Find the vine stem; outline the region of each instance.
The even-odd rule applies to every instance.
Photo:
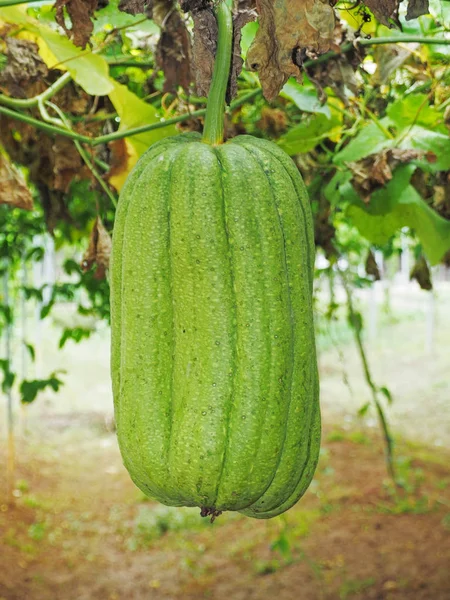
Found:
[[[34,126],[39,129],[51,134],[55,134],[64,136],[92,146],[96,146],[102,144],[112,141],[151,131],[194,118],[200,117],[205,115],[207,109],[201,109],[149,125],[145,125],[123,131],[117,131],[106,135],[95,137],[91,137],[76,133],[76,132],[52,125],[0,105],[0,114],[4,114],[9,117]],[[246,103],[262,93],[259,87],[231,103],[229,109],[233,110]]]
[[[224,120],[225,98],[229,77],[233,36],[233,24],[231,11],[226,0],[221,0],[216,10],[216,14],[218,29],[218,35],[217,48],[212,79],[208,96],[203,136],[203,142],[214,145],[223,143],[224,129]]]
[[[394,441],[389,429],[388,421],[378,397],[379,391],[373,380],[370,370],[368,361],[361,333],[361,328],[358,324],[358,320],[356,312],[354,308],[351,292],[345,276],[343,272],[339,270],[341,281],[346,295],[350,321],[352,326],[358,351],[362,362],[366,382],[371,390],[373,403],[377,412],[385,441],[386,451],[386,462],[388,471],[395,485],[398,485],[396,477],[394,462]]]
[[[116,198],[109,188],[106,183],[98,172],[85,149],[84,149],[79,141],[75,140],[74,139],[74,143],[81,157],[84,162],[104,191],[115,208],[117,206],[117,202]],[[70,129],[70,126],[62,110],[57,106],[50,102],[47,103],[59,116],[62,122],[67,129]]]
[[[78,141],[93,146],[151,131],[181,122],[193,118],[204,116],[207,109],[201,109],[152,124],[129,129],[125,131],[117,131],[103,136],[93,137],[85,136],[69,130],[46,123],[10,108],[27,108],[38,104],[38,98],[44,96],[45,101],[70,80],[70,74],[66,73],[40,95],[29,99],[16,99],[0,94],[0,113],[10,118],[24,122],[50,134],[58,134]],[[408,36],[404,35],[370,39],[371,40],[360,40],[356,43],[364,46],[380,44],[405,43],[413,42],[417,43],[450,45],[450,39],[436,38],[430,38],[419,36]],[[313,60],[303,62],[303,67],[310,67],[329,60],[349,51],[355,46],[351,43],[343,45],[339,53],[329,52]],[[230,104],[230,111],[235,109],[263,93],[260,87],[248,93]],[[146,66],[136,62],[135,66]],[[9,4],[1,4],[0,0],[0,7]]]
[[[42,93],[27,99],[20,99],[12,98],[6,95],[0,94],[0,104],[1,104],[15,108],[31,108],[45,102],[62,89],[72,78],[71,73],[66,72]]]

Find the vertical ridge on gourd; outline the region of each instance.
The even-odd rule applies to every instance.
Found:
[[[112,378],[118,440],[124,462],[135,484],[151,497],[170,506],[200,506],[204,515],[214,515],[223,510],[235,510],[256,518],[270,518],[290,508],[306,490],[313,476],[320,445],[320,418],[312,304],[312,282],[314,263],[314,239],[309,201],[303,181],[291,159],[272,143],[244,135],[219,144],[220,124],[210,119],[203,139],[197,134],[183,134],[157,143],[144,154],[129,177],[121,193],[115,223],[111,261]]]

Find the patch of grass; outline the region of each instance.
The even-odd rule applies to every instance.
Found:
[[[46,532],[47,528],[47,524],[44,522],[34,522],[28,529],[28,536],[35,541],[40,541],[44,539]]]
[[[447,513],[443,518],[441,522],[442,526],[447,530],[450,531],[450,513]]]
[[[175,507],[161,506],[141,507],[135,520],[132,535],[128,541],[128,545],[129,549],[134,550],[148,546],[169,532],[183,531],[188,530],[197,530],[210,524],[209,520],[200,517],[198,508]]]
[[[34,509],[40,509],[46,511],[48,511],[50,507],[48,501],[41,498],[33,494],[28,495],[24,496],[20,499],[20,503],[24,506]]]

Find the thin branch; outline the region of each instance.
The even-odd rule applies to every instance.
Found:
[[[351,291],[343,271],[339,271],[340,278],[347,297],[347,304],[350,320],[363,367],[366,382],[372,393],[372,399],[377,412],[385,440],[386,448],[386,460],[388,471],[394,483],[397,484],[394,462],[394,441],[390,431],[386,416],[378,397],[379,389],[375,384],[372,378],[361,333],[361,328],[358,324],[358,319],[354,308]]]
[[[14,98],[1,94],[0,95],[0,104],[14,108],[31,108],[38,105],[42,102],[46,102],[48,100],[63,88],[72,78],[71,73],[66,72],[42,93],[31,98],[23,99]]]
[[[0,0],[0,8],[17,5],[23,4],[34,3],[39,1],[41,0]]]
[[[94,139],[59,127],[54,126],[29,116],[25,114],[14,111],[6,107],[0,105],[0,114],[3,114],[11,118],[31,125],[47,133],[60,135],[74,139],[84,143],[91,144]]]
[[[206,109],[202,109],[155,123],[102,136],[92,138],[78,134],[72,131],[57,127],[12,110],[1,105],[18,106],[25,107],[23,103],[29,101],[14,99],[0,95],[0,113],[12,118],[32,125],[51,134],[58,134],[93,146],[151,131],[193,118],[204,116]],[[370,39],[371,40],[362,39],[355,43],[363,46],[379,44],[400,43],[406,43],[443,44],[450,45],[450,39],[415,36],[409,36],[405,35]],[[309,67],[326,61],[350,50],[355,46],[351,43],[343,45],[339,53],[331,52],[325,54],[314,60],[309,60],[304,63],[303,67]],[[258,88],[231,103],[229,108],[232,110],[249,101],[263,92]],[[65,77],[71,77],[66,73],[43,94],[49,92],[59,82]],[[33,101],[38,102],[35,97]]]
[[[4,114],[9,117],[29,124],[48,133],[60,135],[70,138],[89,145],[95,146],[112,141],[129,137],[161,128],[193,118],[202,116],[206,113],[206,109],[202,109],[190,113],[186,113],[170,119],[160,121],[152,124],[130,129],[92,138],[78,133],[43,122],[0,105],[0,114]],[[244,104],[262,93],[262,89],[258,88],[236,100],[230,104],[229,110],[233,110]]]
[[[322,63],[346,53],[347,53],[359,45],[362,46],[367,46],[385,44],[418,43],[429,45],[439,44],[450,45],[450,39],[446,38],[437,38],[421,36],[407,35],[401,36],[394,36],[365,39],[362,38],[357,40],[353,43],[349,42],[345,44],[340,48],[339,52],[331,51],[324,54],[315,59],[308,60],[303,63],[303,67],[310,67]]]

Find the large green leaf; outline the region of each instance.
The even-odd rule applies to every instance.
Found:
[[[289,132],[278,140],[280,147],[290,155],[305,153],[312,149],[323,140],[332,135],[333,130],[337,131],[340,126],[339,120],[333,116],[329,118],[323,114],[319,113],[310,119],[303,122],[289,131]]]
[[[302,111],[314,113],[321,113],[325,115],[329,118],[331,118],[331,112],[329,106],[326,104],[322,105],[319,100],[316,89],[313,87],[306,87],[305,85],[301,85],[292,78],[291,77],[281,90],[281,96],[290,99]]]
[[[352,202],[347,209],[347,214],[363,236],[373,243],[378,244],[385,244],[395,232],[405,226],[415,230],[431,263],[436,265],[450,248],[450,222],[440,216],[425,203],[413,186],[408,183],[416,167],[411,164],[399,167],[394,173],[393,179],[383,188],[373,193],[367,206],[360,200],[355,193],[347,196]]]
[[[74,80],[90,95],[105,95],[113,90],[113,81],[109,76],[109,69],[105,60],[99,56],[89,51],[82,50],[74,45],[66,36],[59,33],[47,25],[43,24],[29,16],[22,7],[0,8],[0,18],[7,22],[21,25],[23,29],[31,34],[38,44],[43,59],[50,68],[57,66],[62,69],[67,69],[71,74]]]
[[[47,27],[40,27],[39,34],[45,42],[50,50],[56,58],[60,66],[67,69],[71,74],[73,78],[88,94],[101,96],[110,93],[113,89],[113,81],[109,76],[109,69],[108,65],[104,59],[98,55],[81,50],[73,44],[70,40]]]
[[[334,156],[333,162],[339,165],[348,162],[354,162],[362,159],[370,155],[392,146],[393,140],[386,135],[383,130],[374,123],[371,123],[364,127],[348,145]]]
[[[427,95],[418,93],[409,95],[405,98],[398,99],[393,104],[389,105],[386,112],[393,124],[400,129],[414,124],[434,127],[439,119],[443,120],[443,114],[433,107],[430,107]]]
[[[157,111],[152,105],[145,102],[128,89],[127,87],[114,81],[114,88],[112,92],[109,96],[120,118],[120,124],[119,131],[125,131],[132,128],[159,122],[161,121]],[[172,124],[155,130],[132,136],[129,139],[135,148],[138,156],[147,150],[150,145],[165,137],[174,135],[178,132]]]
[[[427,152],[432,152],[435,156],[435,162],[429,162],[425,160],[420,161],[420,166],[426,170],[433,171],[445,170],[450,169],[450,138],[447,134],[443,134],[420,126],[414,125],[407,130],[404,134],[399,136],[400,140],[398,146],[401,148],[410,148]]]

